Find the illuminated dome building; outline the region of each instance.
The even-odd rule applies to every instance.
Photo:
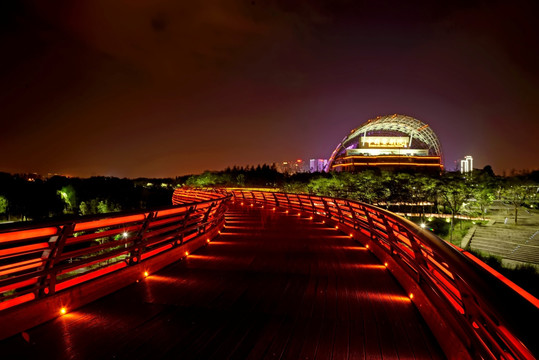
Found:
[[[341,142],[334,151],[328,162],[327,171],[343,171],[356,172],[371,168],[377,168],[387,170],[396,170],[411,169],[418,171],[440,172],[443,168],[441,147],[437,137],[429,125],[409,116],[394,114],[395,115],[381,116],[370,120],[350,132]]]

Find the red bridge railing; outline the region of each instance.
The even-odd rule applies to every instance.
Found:
[[[169,250],[188,244],[192,240],[224,223],[224,214],[226,210],[226,202],[232,196],[221,193],[205,191],[185,191],[174,193],[173,206],[165,207],[149,211],[143,211],[87,217],[82,217],[72,221],[35,226],[19,226],[0,229],[0,316],[8,309],[18,305],[49,297],[55,294],[128,267],[139,264]]]
[[[405,289],[433,331],[449,358],[520,359],[533,359],[538,353],[539,301],[469,253],[444,241],[413,223],[390,212],[370,205],[354,201],[309,195],[293,194],[259,191],[231,190],[236,202],[254,206],[263,205],[268,208],[285,208],[290,213],[308,213],[348,233],[374,253],[388,268]]]

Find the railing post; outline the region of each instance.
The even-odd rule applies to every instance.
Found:
[[[322,197],[321,200],[323,202],[325,211],[326,213],[326,218],[330,219],[331,217],[331,212],[329,206],[326,201],[325,198]]]
[[[339,222],[342,223],[344,223],[344,220],[342,212],[337,202],[338,201],[334,201],[335,206],[336,206],[339,218]]]
[[[311,205],[313,216],[316,215],[316,209],[314,204],[314,200],[312,199],[312,195],[309,195],[309,198]]]
[[[363,208],[363,209],[367,218],[369,225],[370,228],[371,240],[376,240],[375,231],[375,229],[373,221],[368,210],[364,205]]]
[[[394,249],[395,246],[397,241],[393,229],[387,220],[386,216],[382,214],[382,219],[385,227],[386,229],[386,233],[388,237],[391,254],[391,256],[396,255],[397,253]]]
[[[175,239],[173,243],[174,247],[178,246],[182,244],[184,239],[184,232],[187,225],[187,223],[191,215],[195,210],[196,209],[196,205],[192,206],[190,206],[187,210],[185,214],[181,224],[178,228],[176,232]]]
[[[405,229],[405,232],[411,244],[414,255],[416,259],[416,262],[422,267],[426,269],[427,269],[427,265],[426,260],[422,252],[421,253],[421,248],[420,246],[411,233]],[[418,283],[419,282],[421,281],[421,275],[419,275]]]
[[[350,201],[347,201],[347,204],[353,220],[354,228],[356,230],[360,229],[359,228],[359,223],[358,223],[356,214],[353,208],[350,203]]]
[[[279,203],[276,193],[273,193],[273,195],[275,202],[275,207],[279,207]]]
[[[288,209],[291,209],[290,199],[287,193],[284,193],[285,196],[287,200],[287,203]]]
[[[41,277],[40,281],[41,289],[35,297],[40,297],[46,295],[51,295],[55,293],[56,275],[55,267],[59,260],[60,255],[63,253],[63,249],[67,238],[73,235],[75,223],[69,223],[64,226],[58,235],[52,236],[50,237],[49,242],[50,249],[44,251],[42,256],[46,258],[46,260],[43,269],[45,275]]]
[[[214,203],[216,202],[212,202],[209,207],[207,211],[204,215],[202,222],[202,232],[200,231],[200,227],[198,227],[198,234],[205,233],[206,229],[206,222],[208,221],[211,211],[216,204]]]
[[[157,215],[156,212],[149,212],[141,227],[135,236],[133,240],[132,249],[129,256],[127,264],[130,265],[134,265],[141,260],[143,241],[144,242],[145,235],[149,225],[155,216]]]

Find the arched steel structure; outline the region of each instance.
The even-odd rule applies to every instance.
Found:
[[[410,146],[428,150],[428,156],[440,158],[440,164],[442,157],[442,151],[440,143],[434,131],[426,124],[419,120],[409,116],[397,114],[381,116],[369,120],[357,128],[353,129],[349,135],[345,136],[333,152],[328,162],[326,170],[331,170],[337,158],[346,156],[346,152],[351,148],[357,147],[361,137],[369,135],[380,135],[384,136],[393,135],[405,135],[410,137]]]

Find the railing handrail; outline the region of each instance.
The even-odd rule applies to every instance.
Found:
[[[529,325],[539,327],[539,301],[466,251],[444,241],[433,234],[410,221],[379,207],[352,200],[307,194],[296,194],[273,192],[268,196],[263,191],[239,190],[235,189],[231,191],[238,201],[258,203],[273,206],[284,207],[333,219],[351,229],[363,230],[363,236],[384,251],[401,265],[401,269],[417,277],[417,286],[424,287],[428,284],[429,295],[444,300],[453,318],[457,319],[462,327],[460,335],[464,344],[471,341],[470,350],[483,357],[512,357],[522,359],[534,358],[533,353],[537,353],[537,340]],[[316,201],[324,205],[315,206]],[[307,198],[311,204],[306,204]]]
[[[48,297],[58,292],[132,265],[136,265],[150,258],[184,244],[223,223],[226,203],[233,195],[220,192],[181,189],[176,191],[173,199],[174,205],[158,207],[148,210],[140,210],[84,216],[65,221],[55,221],[36,224],[16,223],[0,229],[0,311],[31,301]]]

